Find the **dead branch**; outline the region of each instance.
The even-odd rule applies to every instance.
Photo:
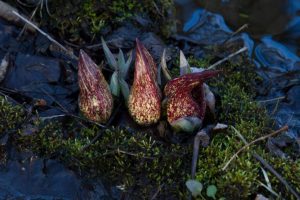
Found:
[[[274,175],[275,175],[280,182],[285,185],[288,190],[298,199],[300,199],[300,197],[299,195],[293,187],[289,185],[289,184],[274,168],[266,161],[259,155],[257,153],[253,153],[253,155],[252,156],[258,161],[268,170]],[[233,127],[232,127],[237,134],[238,136],[246,145],[249,144],[240,132]],[[273,190],[273,192],[271,191],[273,194],[274,192]]]
[[[13,10],[12,13],[30,26],[35,29],[40,33],[46,37],[52,42],[58,46],[63,50],[66,52],[69,52],[66,48],[54,39],[48,34],[42,30],[36,25],[32,22],[27,19],[18,13],[17,11]]]
[[[226,57],[215,63],[208,67],[207,70],[209,70],[213,69],[217,66],[230,59],[235,56],[244,52],[248,50],[248,47],[244,47],[242,48]]]
[[[260,156],[258,154],[254,153],[253,156],[255,158],[268,170],[274,175],[276,176],[281,183],[285,185],[285,187],[297,198],[295,199],[300,199],[300,197],[298,193],[292,188],[294,187],[291,187],[287,181],[275,170],[271,165]]]
[[[288,130],[288,126],[286,125],[284,126],[276,131],[275,131],[271,133],[256,139],[249,143],[244,146],[235,153],[224,166],[222,169],[224,172],[228,166],[232,161],[232,160],[238,156],[238,154],[253,144],[254,144],[260,141],[264,140],[268,138],[276,135],[287,130]]]
[[[4,19],[17,25],[19,25],[21,21],[20,20],[19,18],[12,13],[12,11],[17,11],[17,9],[4,2],[0,0],[0,17]],[[36,32],[34,31],[36,30],[31,27],[29,27],[29,30],[32,32]]]

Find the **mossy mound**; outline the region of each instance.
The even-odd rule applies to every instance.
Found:
[[[14,132],[21,128],[20,126],[24,120],[25,118],[25,113],[22,107],[18,105],[19,106],[14,106],[10,103],[8,101],[5,97],[0,96],[0,137],[6,134]]]
[[[32,150],[42,156],[47,156],[54,157],[61,160],[68,166],[81,174],[90,177],[102,177],[108,179],[112,184],[121,185],[125,192],[130,192],[132,198],[138,198],[142,195],[151,198],[160,187],[160,196],[171,197],[177,197],[185,192],[184,184],[188,174],[191,161],[191,146],[187,145],[170,144],[155,140],[149,134],[141,133],[132,133],[126,130],[116,128],[101,130],[96,127],[86,128],[82,128],[76,131],[78,135],[76,138],[65,135],[73,130],[73,125],[69,124],[70,130],[66,130],[66,125],[59,122],[51,122],[53,123],[40,124],[41,128],[38,134],[27,136],[22,136],[17,139],[16,143],[20,150],[24,151],[24,149]],[[101,131],[101,137],[94,143],[90,143],[93,138]]]
[[[60,34],[59,36],[71,42],[78,43],[83,40],[87,42],[93,41],[96,36],[99,40],[101,34],[106,33],[109,29],[121,25],[124,21],[129,20],[138,15],[144,17],[151,19],[155,27],[159,27],[156,31],[161,31],[165,36],[170,34],[170,26],[174,25],[174,20],[170,19],[174,9],[173,0],[154,1],[148,0],[144,1],[134,0],[118,0],[114,1],[104,0],[90,0],[78,1],[80,0],[62,1],[55,0],[47,2],[50,12],[50,16],[43,10],[44,14],[39,22],[51,28],[55,32]]]
[[[257,103],[254,99],[256,95],[255,89],[259,84],[261,80],[255,71],[255,66],[250,62],[246,56],[240,56],[233,62],[228,62],[218,67],[222,71],[219,77],[209,82],[211,87],[219,97],[219,105],[217,105],[218,113],[218,121],[229,125],[233,127],[228,129],[226,133],[221,134],[214,137],[210,145],[206,148],[202,148],[199,153],[198,170],[196,178],[205,185],[215,184],[218,189],[217,197],[225,197],[229,199],[245,199],[254,198],[257,193],[261,192],[268,196],[272,196],[266,189],[261,186],[260,182],[266,183],[259,164],[252,156],[254,152],[258,153],[268,162],[273,165],[275,169],[283,175],[285,179],[289,181],[300,193],[300,177],[299,159],[295,161],[276,158],[265,149],[265,141],[252,146],[247,150],[241,153],[229,166],[224,172],[222,168],[232,155],[245,145],[241,139],[237,136],[236,129],[249,142],[270,132],[273,125],[273,123],[268,116],[267,111]],[[274,191],[285,198],[292,199],[295,197],[286,190],[273,174],[268,173]],[[192,66],[206,67],[210,59],[198,60],[190,57],[189,61]]]
[[[16,133],[19,133],[21,129],[25,119],[25,113],[21,106],[14,106],[10,103],[8,101],[5,97],[1,96],[0,97],[0,138],[1,142],[0,147],[0,166],[5,164],[7,160],[6,141],[7,143],[9,137]]]

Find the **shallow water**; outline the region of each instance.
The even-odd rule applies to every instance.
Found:
[[[272,117],[278,122],[278,127],[288,123],[290,129],[288,135],[293,138],[300,138],[300,127],[299,92],[298,88],[300,83],[300,0],[259,0],[255,1],[247,0],[243,1],[233,0],[206,0],[202,1],[190,0],[176,0],[177,8],[178,29],[179,34],[175,38],[182,39],[200,45],[210,45],[223,42],[236,30],[244,24],[248,24],[248,28],[242,31],[242,37],[244,44],[249,50],[249,54],[257,65],[257,71],[264,79],[264,83],[257,99],[261,101],[269,110]]]
[[[300,1],[296,0],[255,0],[257,1],[247,0],[242,1],[236,0],[176,0],[177,6],[177,17],[179,21],[184,22],[191,17],[192,13],[199,8],[202,8],[208,11],[219,14],[223,16],[228,26],[235,30],[245,24],[249,25],[247,32],[255,39],[260,39],[260,37],[267,34],[277,36],[288,32],[299,20]],[[292,35],[299,34],[299,26],[297,31],[293,30],[293,33],[282,36],[286,39]]]

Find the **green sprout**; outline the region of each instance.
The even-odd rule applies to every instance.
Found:
[[[122,50],[120,49],[119,48],[119,53],[116,59],[108,47],[106,43],[103,38],[101,38],[102,42],[103,49],[109,66],[114,72],[111,77],[110,84],[110,88],[113,95],[119,97],[121,92],[126,102],[127,103],[129,95],[129,87],[126,81],[125,80],[127,76],[128,71],[132,61],[132,54],[131,52],[126,62],[125,57]]]

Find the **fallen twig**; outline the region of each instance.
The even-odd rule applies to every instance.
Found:
[[[290,186],[286,180],[275,170],[272,166],[259,155],[257,153],[253,153],[252,156],[257,160],[267,169],[274,175],[276,176],[281,183],[285,185],[288,190],[298,199],[300,199],[300,197],[298,193],[294,190],[292,186]],[[238,136],[246,145],[251,144],[249,143],[248,143],[241,133],[233,127],[232,127]],[[273,194],[278,196],[278,194],[272,190],[270,190],[270,188],[261,183],[264,187],[268,189]],[[280,129],[272,133],[278,132],[282,132],[283,130],[281,129],[287,129],[286,126],[285,126]]]
[[[248,28],[248,24],[245,24],[243,25],[230,35],[222,44],[225,44],[226,43],[232,38],[245,29]]]
[[[271,188],[266,185],[260,181],[258,181],[259,184],[266,189],[275,196],[276,196],[277,199],[281,199],[286,200],[284,199],[276,192]]]
[[[244,47],[242,48],[226,57],[213,64],[206,69],[209,70],[213,69],[217,66],[230,59],[235,56],[244,52],[248,50],[248,47]]]
[[[119,148],[115,148],[117,149],[114,149],[110,151],[106,151],[106,152],[101,154],[101,156],[105,156],[117,154],[122,154],[135,157],[138,157],[141,156],[137,153],[129,152],[122,150],[119,149]],[[148,159],[151,160],[155,159],[155,157],[143,156],[144,159]]]
[[[17,17],[11,12],[13,11],[17,11],[17,9],[2,1],[0,1],[0,17],[6,20],[15,24],[19,24],[21,22],[18,17]],[[28,29],[32,32],[33,32],[36,30],[31,27]]]
[[[54,39],[48,34],[42,30],[37,26],[33,23],[24,17],[19,14],[19,13],[14,10],[13,9],[12,13],[17,16],[22,20],[38,31],[40,33],[46,37],[52,42],[58,46],[63,50],[69,53],[67,49],[62,45]]]
[[[151,200],[155,200],[161,190],[164,186],[164,184],[161,185],[160,184],[157,190],[152,197]]]
[[[93,144],[99,139],[103,132],[103,130],[99,131],[101,132],[98,132],[96,136],[86,145],[82,147],[81,151],[83,151],[89,147]],[[107,123],[105,127],[102,128],[104,128],[110,125],[118,112],[121,106],[121,105],[120,103],[118,107],[117,107]]]
[[[17,38],[17,41],[20,40],[20,39],[22,35],[28,27],[33,28],[29,26],[28,25],[26,22],[19,34]],[[33,11],[29,19],[30,20],[32,20],[35,15],[37,11],[38,7],[36,7]]]
[[[256,139],[249,143],[244,146],[235,153],[224,166],[222,169],[224,172],[228,166],[232,161],[232,160],[238,156],[238,154],[253,144],[254,144],[260,141],[264,140],[268,138],[276,135],[287,130],[288,130],[288,126],[286,125],[284,126],[276,131],[275,131],[271,133]]]
[[[18,105],[20,105],[19,102],[18,102],[9,96],[4,93],[0,91],[0,96],[2,96],[6,99],[4,100],[10,99],[10,100]]]
[[[102,128],[106,128],[107,126],[101,124],[91,120],[72,114],[57,101],[53,96],[43,89],[41,89],[41,91],[54,101],[59,107],[62,112],[65,113],[66,116],[68,116],[79,119],[83,121],[85,121],[96,125]]]
[[[46,121],[44,120],[49,120],[53,119],[68,116],[64,114],[59,114],[61,115],[56,115],[44,117],[40,117],[41,120]]]
[[[280,101],[280,100],[279,98],[276,102],[275,106],[273,110],[270,115],[273,116],[276,112],[278,109]]]
[[[42,88],[41,91],[54,101],[62,110],[64,113],[69,113],[67,109],[60,104],[56,99],[45,90]]]
[[[102,42],[101,43],[90,45],[84,47],[88,49],[98,48],[102,48],[103,45]],[[120,37],[115,39],[109,40],[107,40],[106,43],[109,47],[109,44],[114,42],[118,42],[122,41],[122,38]]]
[[[274,175],[277,177],[280,182],[284,184],[287,189],[299,200],[300,198],[299,194],[292,188],[289,184],[275,169],[260,156],[258,154],[254,153],[253,156],[255,158],[267,169]]]
[[[257,102],[261,103],[265,103],[275,101],[281,100],[285,98],[285,96],[282,96],[274,98],[265,100],[260,100]]]

